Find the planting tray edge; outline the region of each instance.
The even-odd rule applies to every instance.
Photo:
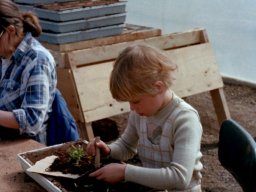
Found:
[[[23,157],[28,153],[33,153],[42,151],[47,150],[53,148],[58,148],[63,146],[65,144],[57,144],[59,145],[55,145],[38,149],[31,150],[26,152],[19,153],[17,154],[17,158],[20,163],[22,168],[27,175],[28,175],[33,179],[40,185],[49,192],[61,192],[61,189],[60,189],[55,185],[48,179],[44,176],[40,174],[36,173],[28,172],[27,169],[32,166],[31,162],[30,162],[25,158]]]

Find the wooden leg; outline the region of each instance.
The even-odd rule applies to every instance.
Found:
[[[227,119],[230,119],[231,117],[228,107],[224,92],[223,88],[219,88],[211,91],[210,92],[212,99],[212,100],[215,110],[219,124],[220,126],[222,122]]]
[[[91,122],[89,123],[81,123],[79,126],[79,130],[80,138],[83,139],[88,140],[88,141],[93,138],[94,138],[94,135]]]
[[[92,127],[92,123],[90,122],[91,123],[87,123],[85,124],[86,128],[87,137],[88,141],[89,141],[94,138],[94,135]]]

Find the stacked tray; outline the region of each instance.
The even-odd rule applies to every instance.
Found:
[[[31,10],[37,14],[40,20],[41,25],[43,29],[43,32],[39,38],[40,41],[42,41],[54,44],[61,44],[74,42],[102,37],[117,35],[121,34],[123,30],[126,17],[126,1],[120,1],[116,0],[112,1],[89,1],[85,1],[77,0],[79,1],[61,0],[45,0],[51,3],[44,3],[43,5],[41,0],[39,5],[38,2],[40,1],[28,0],[15,0],[18,5],[24,10]],[[75,7],[75,4],[78,4],[78,7]]]
[[[64,2],[73,1],[71,0],[15,0],[13,1],[19,4],[28,4],[32,5],[42,3],[51,3],[60,2]]]

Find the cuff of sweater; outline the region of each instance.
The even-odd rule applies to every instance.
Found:
[[[128,164],[126,165],[125,174],[125,181],[136,182],[136,178],[137,178],[136,176],[139,171],[139,167],[138,166],[130,165],[132,164]]]
[[[109,156],[112,158],[117,159],[116,157],[120,156],[119,155],[118,150],[118,146],[113,144],[110,144],[108,147],[110,148],[110,152]]]

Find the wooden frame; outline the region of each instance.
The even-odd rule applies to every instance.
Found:
[[[105,118],[121,114],[129,111],[129,107],[128,103],[117,103],[111,96],[108,83],[113,62],[121,50],[131,44],[146,43],[164,50],[179,67],[175,74],[176,80],[172,88],[179,97],[186,97],[205,92],[210,92],[219,124],[225,119],[231,118],[228,108],[223,90],[223,82],[221,77],[216,59],[206,33],[206,29],[195,29],[190,31],[157,36],[125,42],[115,43],[109,45],[99,46],[78,50],[69,51],[66,56],[67,66],[69,70],[69,76],[73,86],[73,91],[76,95],[76,101],[77,109],[75,114],[78,119],[85,124],[85,128],[80,129],[81,138],[90,139],[94,137],[91,125],[91,122]],[[68,92],[72,89],[68,87]]]

